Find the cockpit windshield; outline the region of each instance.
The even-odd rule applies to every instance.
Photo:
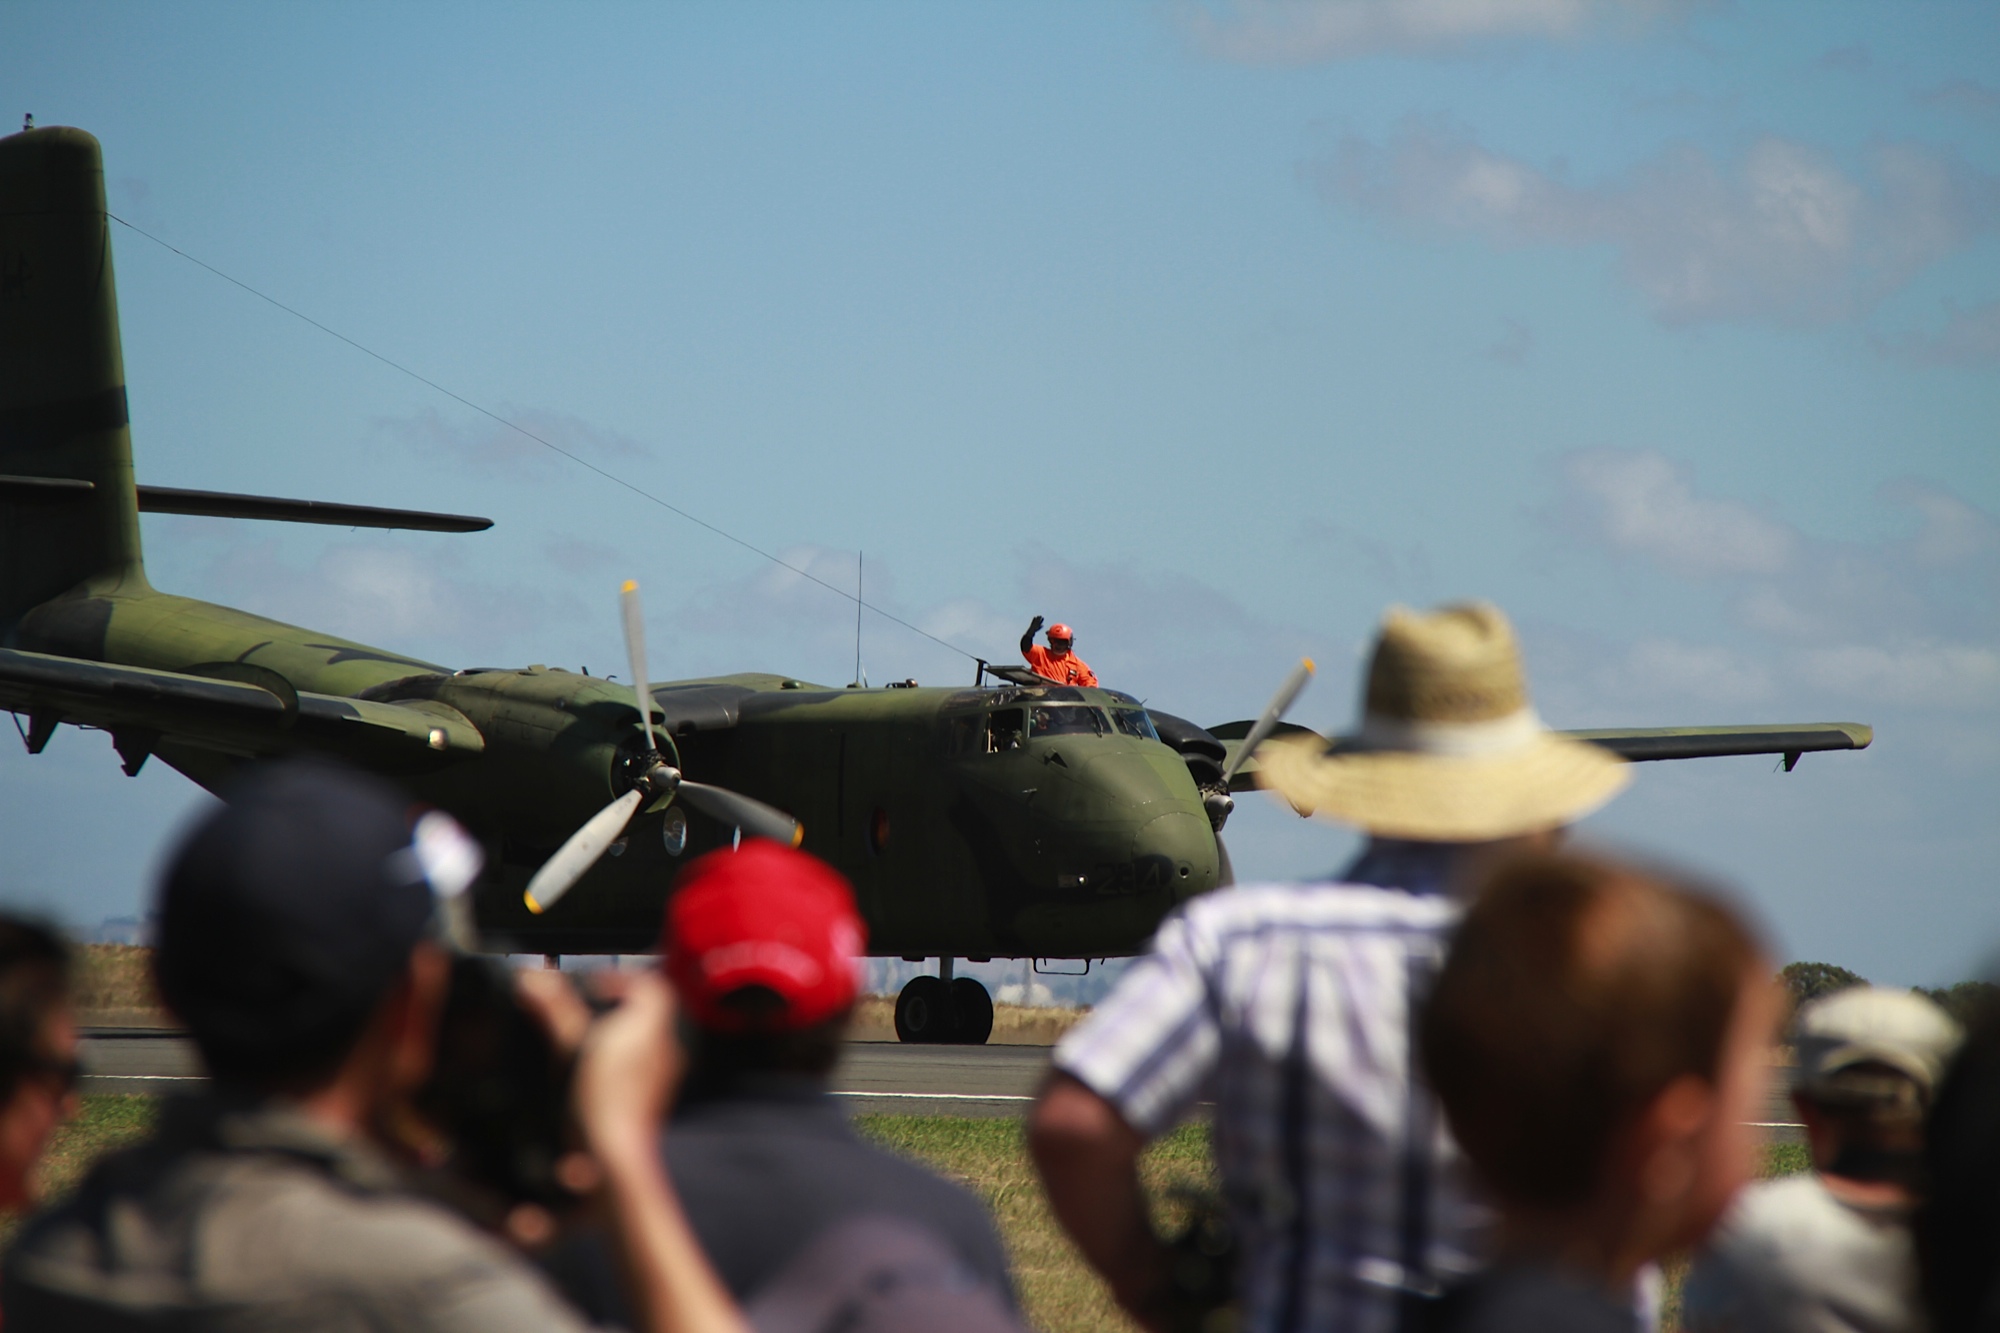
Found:
[[[1115,708],[1110,712],[1118,733],[1139,738],[1158,741],[1158,733],[1148,713],[1142,708]]]
[[[1031,709],[1031,737],[1062,735],[1108,735],[1112,728],[1102,709],[1089,705],[1065,704],[1044,704]]]
[[[1123,736],[1158,741],[1158,734],[1149,715],[1143,708],[1127,706],[1106,707],[1080,703],[1044,701],[1025,708],[1014,706],[947,716],[942,723],[944,749],[952,755],[1000,753],[1020,749],[1029,738],[1064,736]]]

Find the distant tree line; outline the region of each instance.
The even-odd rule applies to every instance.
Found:
[[[1867,980],[1848,969],[1828,963],[1800,961],[1788,964],[1778,974],[1789,993],[1794,1010],[1807,1002],[1849,987],[1867,985]],[[1914,991],[1937,1003],[1962,1024],[1969,1025],[2000,996],[2000,986],[1984,981],[1964,981],[1945,988],[1913,987]]]

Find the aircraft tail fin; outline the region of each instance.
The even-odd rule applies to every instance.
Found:
[[[78,129],[50,126],[0,138],[0,641],[13,640],[25,613],[87,583],[93,593],[145,591],[101,151],[94,137]]]

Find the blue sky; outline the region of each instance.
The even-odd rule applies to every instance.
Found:
[[[969,651],[1005,658],[1030,614],[1070,620],[1100,673],[1171,711],[1213,722],[1252,714],[1300,653],[1325,666],[1296,717],[1332,729],[1350,717],[1357,663],[1385,605],[1488,596],[1520,624],[1542,711],[1557,726],[1855,719],[1878,727],[1871,752],[1808,759],[1790,776],[1752,759],[1651,767],[1587,832],[1737,884],[1791,956],[1829,959],[1885,981],[1952,981],[1983,965],[2000,931],[2000,17],[1992,4],[1695,5],[1564,0],[941,6],[135,6],[26,2],[0,51],[0,114],[87,127],[104,142],[113,212],[727,531],[845,586],[865,549],[871,600]],[[852,674],[852,605],[549,453],[122,229],[114,237],[138,473],[148,482],[487,513],[494,530],[462,537],[147,517],[147,561],[155,584],[454,664],[615,664],[617,581],[644,582],[657,677],[764,668],[837,683]],[[139,909],[163,840],[205,797],[161,765],[124,779],[103,736],[66,729],[40,758],[0,747],[0,897],[88,922]],[[1230,827],[1239,870],[1276,876],[1327,870],[1351,839],[1251,799]],[[870,614],[862,649],[872,679],[970,680],[968,661]]]

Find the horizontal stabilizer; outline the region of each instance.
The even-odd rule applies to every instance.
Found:
[[[490,518],[347,504],[140,485],[137,489],[139,511],[227,518],[238,518],[360,527],[463,533],[486,530],[494,524]]]
[[[206,675],[134,667],[0,648],[0,709],[29,716],[32,734],[46,735],[58,722],[149,736],[156,740],[243,757],[271,755],[303,749],[343,756],[361,764],[397,771],[429,768],[484,749],[484,735],[458,711],[431,701],[393,703],[292,691]]]
[[[1804,753],[1866,749],[1872,741],[1872,726],[1855,723],[1811,723],[1738,726],[1570,730],[1560,734],[1608,748],[1631,762],[1764,755],[1782,755],[1788,772]],[[1248,719],[1208,727],[1210,733],[1223,741],[1231,762],[1253,723]],[[1256,788],[1257,761],[1251,757],[1238,769],[1230,787],[1236,792]],[[1272,736],[1316,735],[1306,728],[1282,722]],[[1331,748],[1340,744],[1338,740],[1326,742]]]
[[[463,533],[482,531],[494,526],[492,520],[484,517],[146,485],[136,487],[140,512],[307,523],[339,526]],[[0,495],[9,498],[58,500],[88,497],[95,489],[95,483],[83,479],[0,475]]]

